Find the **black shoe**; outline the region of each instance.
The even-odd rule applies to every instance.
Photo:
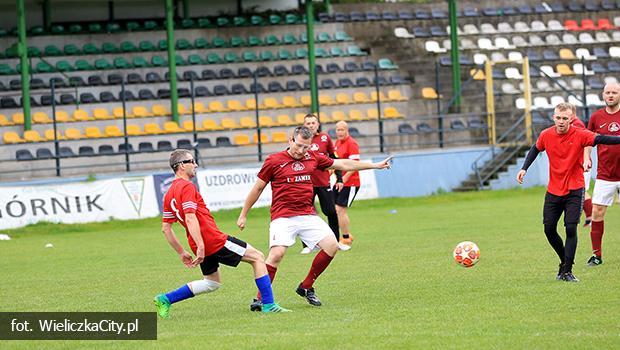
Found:
[[[261,312],[263,304],[262,305],[262,300],[257,299],[253,299],[253,301],[250,305],[250,310],[254,312]]]
[[[587,265],[591,267],[600,265],[603,263],[602,258],[595,255],[594,255],[590,257],[591,258],[587,261]]]
[[[559,264],[559,268],[556,278],[556,280],[560,280],[562,279],[563,269],[563,263],[561,263]]]
[[[566,282],[579,282],[579,279],[574,276],[572,272],[568,271],[570,272],[564,272],[561,277],[561,281],[562,280]]]
[[[322,306],[321,302],[318,298],[315,293],[314,288],[310,288],[308,289],[302,288],[300,284],[296,290],[296,293],[301,296],[306,298],[307,302],[312,305],[315,306]]]

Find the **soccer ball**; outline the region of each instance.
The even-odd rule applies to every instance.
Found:
[[[480,255],[480,251],[478,247],[475,243],[469,241],[465,241],[458,244],[455,248],[453,252],[453,256],[456,263],[460,265],[468,268],[473,266],[479,261]]]

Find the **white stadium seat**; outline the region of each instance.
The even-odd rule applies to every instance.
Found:
[[[616,16],[618,17],[615,17],[613,21],[614,25],[614,26],[619,27],[620,27],[620,16]]]
[[[586,102],[588,106],[600,106],[604,105],[604,102],[600,99],[598,94],[587,94],[586,97]]]
[[[537,90],[542,92],[551,91],[552,89],[548,81],[540,79],[536,81],[536,84]]]
[[[547,30],[552,31],[564,31],[565,29],[563,25],[557,20],[549,20],[547,24]]]
[[[540,32],[543,31],[547,31],[547,26],[541,21],[536,20],[531,22],[531,30],[534,31]]]
[[[609,50],[609,55],[612,57],[620,57],[620,47],[616,46],[611,46]]]
[[[477,41],[478,48],[482,50],[494,50],[495,48],[492,43],[490,39],[486,38],[479,38]]]
[[[580,59],[583,58],[586,60],[594,60],[597,58],[594,56],[592,56],[587,48],[578,48],[575,52],[576,57]]]
[[[612,40],[615,41],[620,41],[620,31],[614,31],[612,34]]]
[[[608,76],[604,78],[605,85],[606,84],[617,84],[618,82],[617,78],[613,76]]]
[[[505,50],[513,49],[516,47],[515,46],[510,44],[510,43],[507,38],[503,37],[496,37],[494,41],[495,46],[499,49],[507,49]]]
[[[560,38],[555,34],[548,34],[545,38],[546,43],[549,45],[559,45],[561,42]]]
[[[512,84],[508,82],[504,82],[501,86],[501,89],[504,94],[515,94],[519,93],[519,90],[516,89],[513,84]]]
[[[494,61],[507,61],[507,59],[503,53],[501,52],[495,52],[491,53],[491,59]]]
[[[582,107],[583,105],[583,104],[580,99],[572,95],[571,94],[568,98],[568,102],[572,104],[577,107]]]
[[[521,61],[523,58],[523,56],[521,52],[517,51],[510,51],[508,55],[508,60],[513,61]]]
[[[532,109],[552,109],[553,105],[549,103],[549,102],[546,97],[540,96],[536,96],[538,97],[534,97]]]
[[[436,53],[445,53],[447,50],[445,48],[441,48],[438,42],[436,41],[430,40],[425,42],[425,48],[427,52]]]
[[[396,37],[401,38],[414,38],[414,35],[410,34],[406,28],[402,27],[398,27],[394,29],[394,33]]]
[[[469,50],[470,49],[477,49],[477,47],[472,40],[468,39],[462,39],[458,42],[460,42],[460,45],[461,49]]]
[[[553,67],[552,67],[548,65],[544,65],[540,67],[541,74],[541,76],[543,72],[547,75],[545,76],[554,77],[559,77],[560,75],[560,74],[554,71]]]
[[[590,33],[580,33],[578,38],[579,42],[583,43],[584,44],[590,44],[596,42]]]
[[[514,31],[517,32],[528,32],[530,31],[530,27],[525,22],[521,21],[517,21],[514,25]]]
[[[493,25],[489,23],[482,23],[480,27],[480,31],[485,34],[493,34],[497,33],[497,31]]]
[[[466,35],[477,35],[480,33],[477,27],[473,24],[466,24],[463,26],[463,30]]]
[[[497,28],[498,32],[503,33],[509,33],[514,32],[514,30],[509,23],[505,22],[499,22]]]
[[[529,43],[521,36],[513,36],[512,39],[513,45],[517,47],[525,47],[529,46]]]
[[[473,60],[476,65],[481,65],[485,63],[488,59],[487,55],[482,53],[477,53],[473,55]]]
[[[578,78],[574,78],[570,80],[570,85],[571,89],[576,90],[582,90],[584,86],[583,80]]]
[[[519,80],[523,78],[522,74],[519,72],[518,68],[514,67],[507,67],[504,72],[507,79],[515,79]]]
[[[546,45],[546,44],[539,35],[530,35],[529,38],[530,45],[535,46],[542,46]]]
[[[575,74],[580,75],[584,73],[585,70],[585,75],[594,75],[594,72],[591,70],[586,66],[585,67],[580,63],[575,63],[573,66],[573,72],[574,70]]]
[[[602,31],[597,31],[595,35],[595,38],[597,42],[610,42],[611,40],[611,39],[607,33]]]
[[[550,99],[550,104],[553,106],[555,106],[561,103],[562,103],[566,102],[563,96],[557,95],[552,95]]]
[[[515,100],[515,104],[516,108],[521,110],[525,109],[526,105],[525,99],[521,97]]]
[[[572,34],[570,33],[566,33],[562,35],[562,41],[566,44],[568,45],[577,44],[578,42],[577,38]]]

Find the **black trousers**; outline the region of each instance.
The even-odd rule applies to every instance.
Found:
[[[577,235],[577,228],[581,214],[584,196],[584,188],[572,190],[567,194],[563,196],[554,195],[548,192],[546,192],[543,210],[543,221],[545,234],[549,243],[555,251],[564,267],[564,271],[570,271],[573,264],[578,240]],[[566,240],[565,245],[557,231],[557,224],[564,213],[564,224],[566,231]]]
[[[337,240],[339,240],[339,230],[338,219],[335,207],[335,202],[333,193],[331,187],[327,186],[328,187],[314,187],[314,194],[318,197],[322,213],[327,217],[329,226],[333,232]]]

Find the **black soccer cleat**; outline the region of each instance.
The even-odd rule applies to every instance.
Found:
[[[253,301],[250,305],[250,310],[254,312],[261,312],[263,304],[262,305],[262,300],[257,299],[253,299]]]
[[[591,267],[600,265],[603,263],[602,258],[595,255],[592,255],[587,262],[587,265]]]
[[[573,275],[573,273],[569,271],[570,272],[564,272],[561,277],[561,280],[567,282],[579,282],[579,279]]]
[[[563,268],[563,263],[560,263],[559,265],[559,269],[557,274],[556,276],[556,280],[562,280]]]
[[[313,288],[306,289],[301,287],[301,283],[296,290],[296,293],[301,296],[306,298],[307,302],[311,305],[316,306],[321,306],[322,304],[318,297],[317,297]]]

